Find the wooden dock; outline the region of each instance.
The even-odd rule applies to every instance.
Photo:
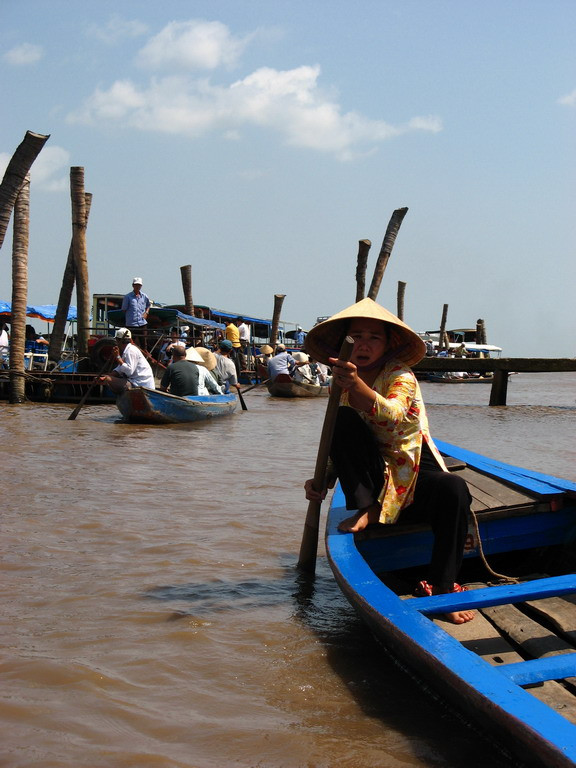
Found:
[[[508,378],[511,373],[538,373],[542,372],[555,373],[572,372],[576,371],[576,358],[564,358],[560,359],[546,358],[467,358],[425,357],[412,368],[418,372],[432,372],[439,373],[455,371],[483,373],[493,373],[489,406],[506,405]]]

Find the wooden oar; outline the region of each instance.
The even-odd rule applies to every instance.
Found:
[[[94,379],[91,383],[83,396],[78,404],[73,411],[69,414],[68,420],[75,420],[86,400],[89,395],[96,384],[98,380],[106,371],[110,367],[111,361],[109,358],[105,363],[101,370]]]
[[[341,387],[333,381],[330,393],[319,445],[313,482],[314,489],[320,492],[324,489],[328,462],[335,422],[341,394]],[[321,503],[316,501],[310,501],[308,507],[299,555],[298,568],[309,573],[314,574],[316,564]],[[339,360],[348,361],[351,355],[354,343],[348,335],[344,340],[338,355]]]
[[[248,410],[242,395],[242,393],[239,387],[237,387],[237,392],[241,407],[242,410],[246,411]]]
[[[246,388],[242,391],[242,394],[246,394],[248,392],[259,386],[263,385],[269,382],[270,380],[271,379],[266,379],[264,380],[256,383]]]

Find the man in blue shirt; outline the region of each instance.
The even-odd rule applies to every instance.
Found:
[[[121,309],[125,312],[125,326],[131,330],[133,340],[143,348],[146,348],[147,324],[147,320],[151,302],[146,294],[141,291],[142,287],[142,278],[136,277],[132,280],[133,290],[124,296]]]

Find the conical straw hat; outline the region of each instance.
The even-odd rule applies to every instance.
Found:
[[[195,363],[199,364],[203,364],[204,362],[203,358],[200,355],[197,349],[193,347],[189,347],[186,351],[186,359]]]
[[[202,347],[195,347],[195,351],[201,359],[197,361],[199,365],[203,365],[209,371],[213,370],[216,366],[216,358],[212,351],[206,348]]]
[[[415,364],[425,356],[426,348],[424,342],[413,330],[397,317],[370,298],[366,298],[334,315],[327,320],[313,327],[308,333],[305,340],[305,349],[314,360],[328,365],[328,357],[337,357],[342,343],[352,320],[362,318],[381,320],[387,324],[390,332],[390,341],[386,353],[410,366]]]

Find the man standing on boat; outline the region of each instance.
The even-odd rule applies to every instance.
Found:
[[[125,320],[126,326],[131,332],[133,336],[140,337],[141,341],[138,345],[146,349],[147,324],[147,320],[151,303],[149,298],[146,294],[142,292],[142,277],[135,277],[132,282],[133,290],[124,296],[121,308],[125,313]]]
[[[130,330],[126,327],[117,329],[115,336],[117,344],[112,350],[111,358],[119,364],[109,374],[100,376],[99,380],[107,385],[115,394],[119,394],[125,390],[134,387],[145,387],[149,389],[155,389],[155,383],[153,373],[150,365],[139,348],[132,341],[132,335]]]

